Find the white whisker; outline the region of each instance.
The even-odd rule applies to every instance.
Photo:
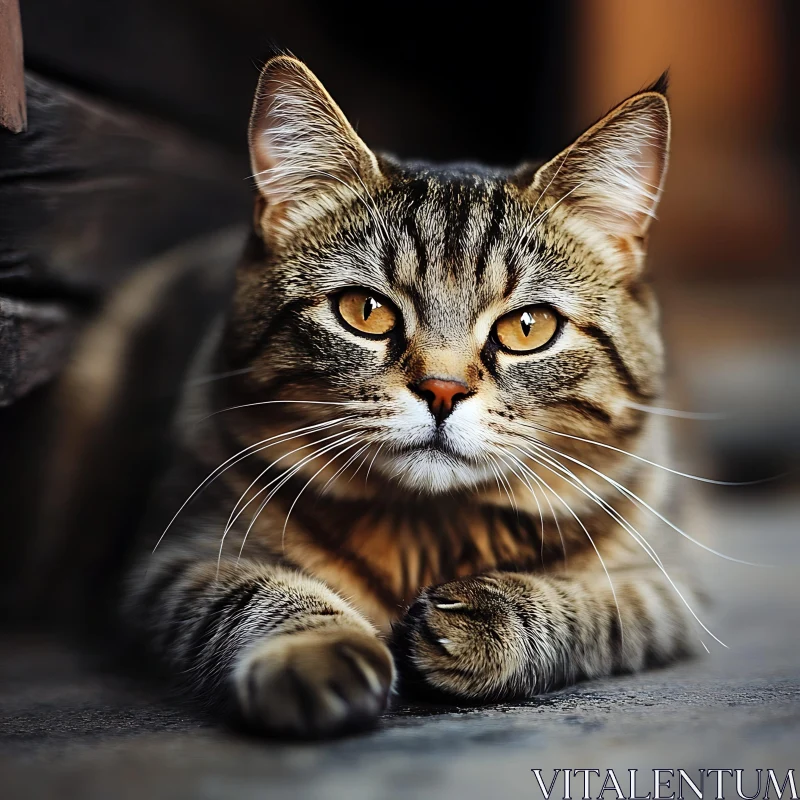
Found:
[[[364,486],[366,488],[369,476],[371,472],[374,463],[378,455],[385,444],[385,441],[379,445],[373,456],[366,473]]]
[[[727,648],[727,645],[712,632],[698,616],[690,604],[686,599],[664,567],[656,553],[653,558],[654,562],[668,581],[676,593],[682,601],[690,613],[702,628],[707,633],[720,644]],[[642,546],[652,550],[652,546],[643,539],[637,531],[637,535],[632,535],[635,541],[639,541]],[[550,471],[558,474],[557,472],[535,457],[527,454],[538,463]]]
[[[516,448],[539,464],[555,474],[564,473],[558,477],[566,477],[567,482],[596,504],[624,528],[643,548],[656,565],[662,565],[661,559],[647,540],[629,521],[598,494],[589,487],[573,472],[549,456],[540,453],[538,457],[523,448]],[[551,469],[547,464],[555,466],[555,470]]]
[[[220,543],[218,554],[217,570],[219,571],[225,540],[229,532],[245,508],[273,483],[281,477],[279,476],[265,486],[240,508],[240,504],[244,501],[248,494],[264,475],[280,462],[294,454],[309,447],[316,447],[324,442],[343,436],[340,431],[315,441],[304,444],[285,453],[276,459],[260,472],[240,496],[231,512],[224,528]],[[284,442],[308,434],[300,434],[281,440],[280,445]]]
[[[732,415],[722,412],[690,412],[667,408],[644,405],[628,401],[624,401],[624,405],[632,409],[651,414],[693,420],[718,420],[731,418]]]
[[[677,526],[651,506],[638,495],[600,471],[579,460],[545,444],[536,440],[534,445],[538,448],[543,448],[588,470],[607,482],[625,496],[638,503],[667,525],[685,538],[703,549],[728,561],[749,566],[768,568],[773,565],[761,564],[736,558],[718,551],[697,540]]]
[[[650,460],[642,456],[609,444],[562,432],[557,431],[530,423],[520,423],[524,426],[532,428],[538,431],[578,441],[617,452],[677,476],[709,484],[725,486],[746,486],[759,484],[775,480],[779,476],[751,481],[739,482],[721,481],[687,473],[674,469]]]
[[[289,400],[269,400],[237,405],[218,410],[197,421],[197,425],[217,415],[231,411],[246,408],[264,405],[283,404],[314,405],[335,406],[348,406],[352,408],[363,407],[365,403],[357,401],[311,401]]]
[[[389,235],[388,230],[377,212],[377,207],[373,210],[360,193],[353,186],[332,173],[309,167],[293,164],[290,169],[286,168],[281,172],[282,176],[290,172],[294,174],[301,172],[310,175],[319,175],[330,179],[347,189],[361,202],[369,215],[385,236]],[[256,179],[265,175],[268,180],[278,174],[279,168],[273,167],[251,175],[250,178]],[[353,171],[361,184],[366,188],[350,162],[348,161],[348,165]],[[287,202],[290,198],[277,199],[278,203]]]
[[[516,479],[525,484],[529,490],[536,504],[540,520],[540,532],[539,530],[541,550],[540,556],[543,561],[544,555],[544,518],[541,506],[537,495],[526,476],[517,472],[512,465],[508,463],[504,456],[508,454],[505,450],[501,452],[496,450],[495,454],[503,463]]]
[[[541,215],[537,215],[532,221],[528,221],[516,237],[516,242],[514,248],[514,254],[517,256],[521,255],[523,245],[528,241],[534,231]],[[569,147],[558,167],[538,196],[532,207],[535,210],[557,177],[567,160],[573,149],[574,145]]]
[[[341,431],[335,433],[302,445],[291,450],[277,458],[257,475],[245,490],[237,501],[233,508],[226,524],[225,531],[227,532],[231,525],[231,521],[239,508],[239,505],[258,482],[265,475],[279,462],[304,449],[321,444],[332,439],[342,435]],[[281,440],[280,444],[307,435],[305,432],[297,435]]]
[[[366,445],[364,457],[346,483],[351,483],[357,475],[359,471],[363,468],[367,461],[370,455],[369,448],[371,446],[371,442]]]
[[[497,465],[496,460],[492,454],[487,454],[487,458],[491,459],[492,463],[497,467],[497,475],[502,484],[509,501],[514,509],[519,515],[519,512],[514,494],[513,489],[507,479],[503,474],[501,469]]]
[[[338,446],[348,442],[357,437],[359,433],[353,433],[331,443],[325,447],[307,456],[302,459],[264,487],[240,509],[237,518],[242,514],[245,508],[249,505],[274,482],[279,481],[260,504],[249,524],[242,541],[237,559],[237,563],[241,556],[248,537],[259,516],[266,506],[282,487],[298,472],[307,464]]]
[[[319,495],[324,494],[328,488],[339,475],[347,469],[358,457],[362,453],[369,448],[369,442],[361,446],[326,482],[320,490]]]
[[[539,482],[539,477],[531,470],[531,475],[537,483],[537,485],[542,491],[542,495],[550,511],[550,516],[556,526],[564,557],[564,563],[567,567],[568,560],[565,543],[559,521],[551,501],[546,492]],[[542,528],[541,537],[544,538],[544,521],[541,506],[531,485],[527,477],[523,473],[520,477],[523,479],[537,504],[539,511]],[[519,466],[524,468],[524,464],[512,453],[505,449],[503,451],[507,456],[515,461]]]
[[[561,171],[570,155],[574,147],[573,143],[567,150],[560,164],[548,182],[539,195],[533,207],[535,209]]]
[[[616,591],[610,574],[603,558],[588,530],[582,521],[569,505],[541,476],[536,476],[544,485],[561,503],[570,514],[578,523],[590,542],[597,556],[604,571],[610,587],[615,604],[618,618],[620,625],[620,633],[621,639],[624,643],[624,629],[621,612],[617,598]],[[524,469],[531,474],[535,474],[527,465],[523,465]]]
[[[300,490],[290,506],[286,516],[282,530],[282,536],[281,541],[283,550],[285,547],[285,536],[291,514],[301,496],[308,487],[317,477],[323,471],[334,462],[337,458],[358,445],[358,442],[354,442],[343,449],[336,452],[332,458],[311,476],[304,486]]]
[[[309,432],[339,424],[353,418],[348,416],[335,420],[323,422],[275,435],[247,447],[230,457],[205,477],[179,508],[167,525],[155,545],[152,552],[154,553],[175,521],[181,513],[197,494],[203,490],[226,471],[236,464],[253,454],[269,447],[271,442],[278,443],[285,436],[302,432]]]
[[[252,367],[247,368],[238,369],[212,375],[204,376],[192,379],[187,383],[190,385],[201,385],[230,377],[249,373],[253,371]]]
[[[359,173],[348,159],[347,162],[348,166],[364,190],[366,196],[370,202],[374,211],[375,218],[380,221],[387,243],[391,238],[385,219],[378,208],[374,198],[371,194]]]
[[[535,227],[542,221],[565,200],[575,191],[584,185],[585,181],[581,181],[574,186],[557,200],[553,205],[549,207],[533,221],[532,225]]]

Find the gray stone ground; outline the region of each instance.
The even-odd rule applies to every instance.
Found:
[[[5,798],[255,798],[493,798],[542,798],[530,769],[540,767],[549,781],[552,768],[611,768],[624,777],[628,768],[683,768],[696,777],[698,768],[795,768],[800,776],[800,497],[740,495],[741,490],[722,490],[712,508],[719,546],[734,556],[783,565],[777,570],[735,565],[697,551],[706,584],[719,603],[708,621],[730,648],[721,648],[706,637],[712,654],[694,662],[651,674],[590,683],[525,704],[478,709],[397,709],[373,732],[337,742],[287,745],[245,739],[201,721],[117,677],[95,673],[75,654],[55,645],[21,640],[0,642],[0,797]],[[642,795],[652,790],[652,773],[641,773]],[[581,778],[573,778],[572,797],[582,796]],[[736,797],[732,784],[726,783],[725,797]],[[591,784],[595,798],[601,786]]]

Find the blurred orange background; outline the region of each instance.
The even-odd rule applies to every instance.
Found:
[[[577,5],[576,35],[579,64],[576,86],[576,123],[597,117],[621,98],[636,90],[644,79],[669,66],[672,82],[671,102],[674,121],[670,176],[654,235],[654,258],[665,263],[667,272],[683,279],[725,281],[797,277],[797,237],[792,237],[791,220],[796,218],[796,152],[789,152],[788,118],[797,99],[789,64],[791,43],[785,4],[744,0],[647,0],[585,0]]]

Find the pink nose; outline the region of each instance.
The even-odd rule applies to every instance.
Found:
[[[439,425],[450,415],[456,402],[468,396],[469,390],[465,384],[458,381],[430,378],[422,381],[414,387],[414,391],[426,401],[436,421]]]

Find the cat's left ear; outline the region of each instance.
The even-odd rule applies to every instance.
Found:
[[[658,205],[667,168],[670,136],[670,114],[666,96],[667,78],[666,72],[652,87],[633,96],[619,105],[576,140],[574,144],[538,170],[528,193],[550,206],[557,202],[601,232],[617,238],[639,240],[644,238]]]
[[[261,201],[257,206],[258,222],[264,236],[273,243],[285,241],[317,215],[339,202],[361,196],[366,186],[373,185],[381,178],[376,158],[360,138],[322,84],[304,64],[294,57],[282,55],[273,58],[265,66],[261,74],[250,120],[249,138],[251,162]]]

